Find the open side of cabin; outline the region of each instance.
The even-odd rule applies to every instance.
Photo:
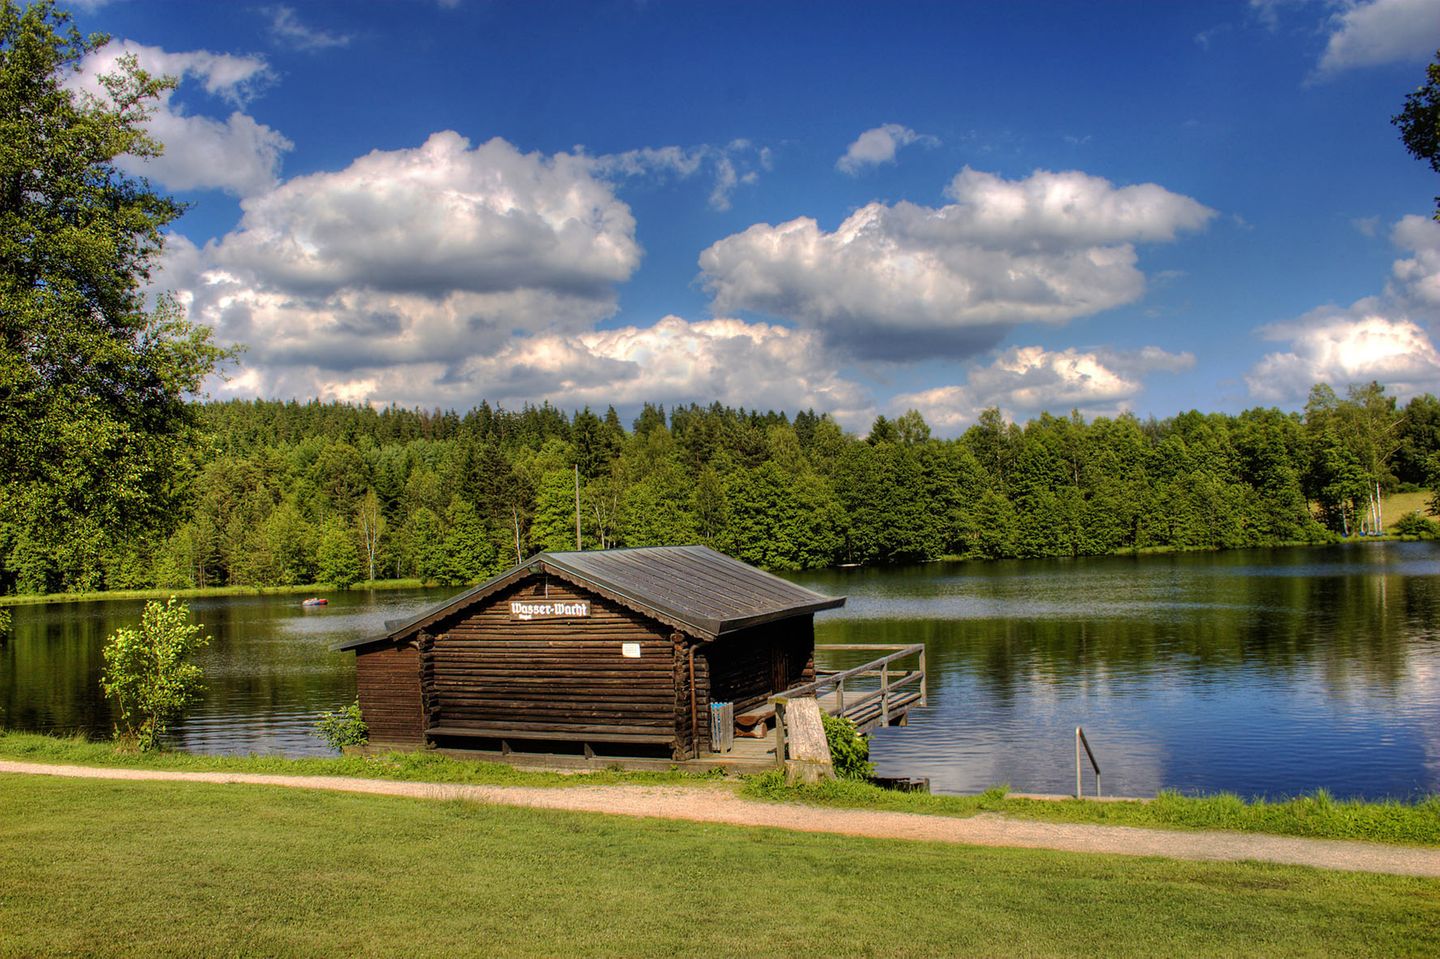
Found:
[[[826,597],[698,545],[585,552],[545,552],[453,599],[391,626],[387,634],[338,646],[355,651],[360,706],[374,745],[414,748],[430,746],[500,752],[566,752],[685,761],[711,752],[711,702],[731,702],[736,716],[765,710],[772,695],[815,680],[813,613],[843,605],[844,597]]]

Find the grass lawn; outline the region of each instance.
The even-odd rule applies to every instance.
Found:
[[[1235,796],[1187,797],[1165,792],[1151,802],[1037,801],[1006,796],[1002,789],[975,796],[952,796],[894,792],[863,783],[839,781],[813,787],[787,787],[778,773],[751,777],[739,785],[721,778],[680,772],[617,772],[562,773],[520,769],[505,764],[452,758],[430,751],[313,759],[207,756],[176,752],[120,753],[109,743],[0,731],[0,759],[99,766],[196,771],[224,771],[297,775],[328,775],[430,782],[561,787],[618,783],[706,785],[736,789],[747,798],[849,808],[866,808],[962,817],[984,811],[1035,820],[1175,829],[1222,829],[1317,838],[1350,839],[1420,845],[1440,845],[1440,796],[1417,803],[1336,801],[1323,794],[1279,802],[1246,802]]]
[[[1207,864],[887,841],[248,786],[105,782],[0,775],[0,956],[449,956],[924,956],[947,955],[1104,956],[1432,956],[1440,954],[1440,881],[1245,864]]]
[[[1380,508],[1385,512],[1385,526],[1393,526],[1396,520],[1408,513],[1413,513],[1418,510],[1421,516],[1429,516],[1425,511],[1425,505],[1430,502],[1431,493],[1425,490],[1415,493],[1392,493],[1388,496],[1380,496]]]

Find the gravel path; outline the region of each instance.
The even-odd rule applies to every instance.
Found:
[[[238,783],[446,800],[459,799],[488,804],[785,829],[795,831],[998,847],[1022,847],[1065,851],[1217,861],[1259,861],[1333,869],[1440,878],[1440,849],[1226,832],[1185,832],[1098,825],[1035,822],[985,813],[964,819],[874,810],[850,810],[744,800],[726,789],[698,787],[590,786],[552,788],[435,784],[337,777],[119,769],[0,761],[0,773],[31,774],[93,779]]]

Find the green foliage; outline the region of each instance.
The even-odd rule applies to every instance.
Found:
[[[334,749],[342,751],[343,747],[365,745],[368,741],[368,725],[364,722],[358,700],[339,710],[322,712],[316,721],[316,727],[322,738]]]
[[[874,766],[869,761],[869,743],[851,720],[822,713],[822,721],[835,773],[839,778],[847,780],[865,780],[874,774]]]
[[[1426,82],[1406,96],[1402,111],[1392,118],[1392,123],[1400,129],[1402,142],[1413,157],[1428,163],[1432,170],[1440,174],[1440,50],[1427,68]],[[1440,197],[1436,197],[1436,219],[1440,219]]]
[[[1396,534],[1403,536],[1429,540],[1440,539],[1440,524],[1415,513],[1411,513],[1404,516],[1394,524],[1393,529]]]
[[[105,695],[116,700],[120,717],[116,729],[116,740],[132,741],[142,752],[155,749],[171,723],[179,719],[203,692],[201,667],[187,661],[190,654],[210,642],[201,625],[190,623],[188,606],[171,598],[165,605],[153,601],[146,605],[139,629],[120,628],[108,639],[103,650],[105,668],[100,682]]]
[[[12,527],[9,556],[2,559],[15,583],[25,590],[104,587],[108,570],[124,570],[106,558],[124,554],[133,542],[174,528],[194,445],[194,409],[185,400],[227,354],[212,343],[209,329],[192,325],[173,302],[147,307],[144,288],[163,239],[161,229],[181,213],[181,206],[118,171],[118,156],[154,157],[161,148],[146,132],[145,119],[174,82],[146,74],[131,57],[121,57],[100,98],[74,93],[64,85],[81,59],[108,39],[102,36],[82,37],[62,12],[42,0],[24,8],[6,0],[0,6],[0,233],[0,482],[0,525]]]
[[[497,552],[493,543],[486,534],[483,523],[473,505],[457,496],[450,503],[446,516],[448,528],[440,561],[435,578],[444,585],[457,586],[471,583],[495,571],[498,564]]]
[[[568,469],[547,471],[537,485],[536,500],[530,534],[533,550],[565,551],[576,549],[576,500],[574,474]]]
[[[12,613],[7,609],[0,609],[0,641],[8,638],[12,622]]]
[[[339,589],[346,589],[359,580],[359,573],[356,547],[351,530],[336,518],[327,523],[321,532],[316,561],[316,576],[320,582],[328,583]]]
[[[542,548],[574,548],[576,423],[588,448],[580,487],[585,549],[702,542],[769,569],[805,569],[844,563],[923,562],[945,557],[998,559],[1326,542],[1381,521],[1373,500],[1404,481],[1440,489],[1440,400],[1419,396],[1400,410],[1378,385],[1366,383],[1341,396],[1321,384],[1303,415],[1258,408],[1233,416],[1192,411],[1164,421],[1041,415],[1019,428],[989,409],[959,440],[935,439],[918,413],[884,421],[871,444],[810,411],[794,417],[712,405],[644,413],[645,430],[629,434],[608,416],[567,415],[546,406],[510,411],[482,405],[464,415],[319,403],[225,402],[191,407],[211,437],[169,531],[117,534],[81,564],[73,550],[58,549],[44,513],[0,522],[0,590],[31,593],[162,584],[174,589],[281,585],[317,580],[347,582],[370,574],[458,586],[475,582]],[[1415,508],[1408,500],[1385,520]]]

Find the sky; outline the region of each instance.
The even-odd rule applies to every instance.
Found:
[[[413,0],[283,4],[88,0],[73,8],[79,28],[112,36],[70,82],[84,92],[124,54],[179,81],[148,121],[165,154],[121,165],[191,205],[171,227],[153,284],[243,352],[210,396],[339,400],[442,409],[549,402],[567,410],[695,402],[830,413],[850,430],[917,408],[939,436],[958,435],[988,406],[1021,423],[1041,412],[1166,417],[1187,410],[1300,409],[1312,384],[1379,381],[1401,399],[1440,388],[1440,224],[1431,219],[1440,178],[1406,153],[1391,122],[1440,46],[1440,0],[1241,0],[1189,3],[930,3]]]

